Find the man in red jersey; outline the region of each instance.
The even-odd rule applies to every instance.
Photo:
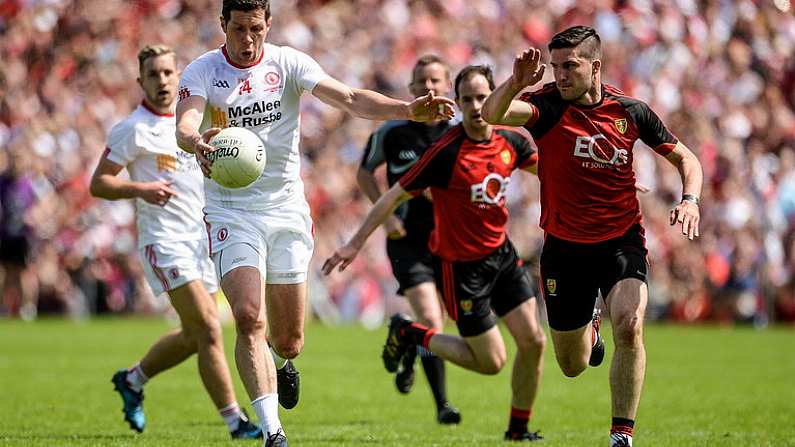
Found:
[[[577,25],[554,36],[549,45],[555,82],[515,99],[519,92],[541,80],[545,66],[540,63],[540,51],[532,48],[517,56],[511,77],[491,94],[483,108],[483,116],[489,123],[523,126],[530,131],[539,149],[539,177],[541,184],[541,226],[546,234],[541,260],[542,283],[557,362],[566,376],[578,376],[589,364],[598,366],[604,354],[604,345],[599,334],[599,317],[592,313],[596,298],[601,293],[611,316],[615,349],[610,375],[612,410],[611,446],[631,446],[633,429],[645,372],[645,351],[642,334],[647,298],[647,253],[631,161],[634,143],[639,139],[678,168],[683,184],[682,200],[670,213],[670,224],[680,223],[682,234],[692,240],[699,235],[699,197],[703,176],[700,163],[692,152],[672,135],[647,104],[601,82],[601,49],[599,35],[591,28]],[[628,156],[627,165],[619,160]]]
[[[387,341],[382,355],[387,371],[394,372],[409,347],[420,346],[462,367],[485,374],[497,374],[507,362],[506,349],[495,318],[502,318],[518,347],[513,369],[511,418],[504,439],[530,441],[542,439],[537,432],[528,432],[528,421],[540,380],[545,336],[536,316],[536,306],[528,275],[505,231],[508,214],[505,204],[505,193],[513,170],[521,169],[536,173],[536,155],[527,140],[514,130],[494,128],[482,119],[481,106],[494,88],[492,71],[486,66],[468,66],[460,72],[455,81],[456,101],[463,114],[463,121],[444,134],[395,185],[380,197],[351,241],[339,249],[324,263],[323,272],[328,275],[338,264],[341,271],[351,263],[369,235],[388,218],[398,205],[430,188],[433,201],[435,227],[430,237],[429,248],[434,257],[434,277],[449,316],[456,321],[460,336],[444,334],[399,315],[392,316]]]

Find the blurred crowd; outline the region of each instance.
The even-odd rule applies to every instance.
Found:
[[[642,144],[635,148],[635,166],[639,181],[652,189],[641,197],[651,264],[649,318],[679,321],[749,322],[762,326],[772,321],[795,321],[795,18],[790,0],[587,0],[273,0],[271,42],[293,46],[313,56],[329,74],[353,86],[370,88],[406,99],[411,67],[419,56],[434,52],[448,61],[454,72],[472,62],[495,66],[498,82],[509,76],[514,55],[530,46],[544,48],[554,33],[576,23],[594,26],[602,37],[604,51],[603,80],[649,103],[673,132],[699,156],[705,171],[700,238],[692,243],[668,225],[668,212],[682,194],[678,171]],[[0,211],[1,313],[30,319],[48,312],[75,316],[128,312],[157,313],[168,307],[146,287],[136,249],[133,206],[129,201],[109,202],[91,198],[87,186],[110,129],[140,102],[136,54],[144,44],[163,43],[176,48],[181,66],[224,41],[219,24],[221,0],[0,0],[0,192],[4,198]],[[356,186],[355,175],[366,138],[379,123],[352,118],[307,96],[302,105],[303,174],[318,233],[309,291],[313,312],[326,321],[358,321],[378,325],[385,311],[401,305],[385,254],[383,234],[374,236],[348,272],[321,279],[318,270],[324,259],[353,232],[370,206]],[[534,274],[543,236],[539,228],[538,180],[520,172],[512,182],[508,200],[512,215],[509,233]]]

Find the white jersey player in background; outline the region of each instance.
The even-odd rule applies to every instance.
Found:
[[[262,429],[250,422],[237,403],[224,351],[214,294],[217,290],[217,282],[208,251],[208,243],[201,210],[204,199],[202,188],[203,177],[195,159],[177,148],[174,134],[176,125],[174,106],[179,76],[173,51],[168,47],[158,45],[144,47],[139,53],[139,82],[145,94],[143,102],[130,115],[111,130],[106,150],[93,175],[90,188],[94,196],[112,200],[136,198],[139,247],[148,282],[156,295],[167,291],[183,326],[161,337],[133,368],[118,370],[112,380],[124,403],[123,412],[132,429],[142,433],[145,426],[143,407],[143,386],[149,378],[180,363],[197,352],[199,371],[205,387],[228,427],[233,438],[262,438]],[[131,180],[116,177],[125,166]]]
[[[211,251],[221,278],[221,286],[230,303],[237,326],[236,361],[243,382],[266,433],[265,446],[287,446],[278,414],[278,402],[284,399],[276,394],[277,368],[298,355],[303,346],[307,269],[314,248],[312,224],[299,173],[300,96],[307,91],[324,102],[358,117],[377,120],[408,119],[423,121],[452,118],[453,102],[446,98],[434,98],[432,92],[409,103],[393,99],[372,91],[352,88],[328,76],[310,56],[294,49],[264,43],[271,25],[269,0],[223,0],[221,25],[226,37],[224,46],[200,56],[185,69],[180,82],[177,116],[177,139],[180,147],[195,154],[206,176],[212,168],[205,155],[214,150],[206,142],[223,127],[238,126],[254,131],[262,139],[267,152],[267,164],[261,177],[248,187],[234,190],[222,188],[212,180],[206,179],[206,220],[210,226]],[[264,342],[267,332],[272,346],[279,358],[275,366]]]

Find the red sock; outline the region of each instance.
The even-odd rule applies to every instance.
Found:
[[[428,349],[428,343],[430,342],[430,338],[437,332],[436,330],[415,322],[410,323],[412,324],[407,325],[401,329],[401,335],[407,337],[410,343],[418,345]]]

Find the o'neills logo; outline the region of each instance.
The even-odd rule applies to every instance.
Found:
[[[211,162],[224,158],[237,158],[239,153],[239,147],[223,147],[215,150],[207,155],[207,159]]]

